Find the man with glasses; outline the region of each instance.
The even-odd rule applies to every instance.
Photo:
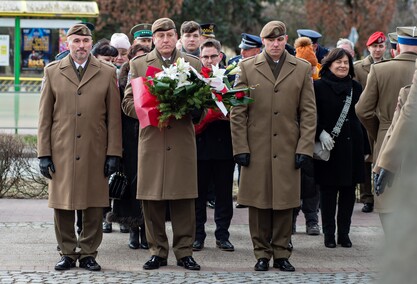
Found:
[[[271,21],[264,26],[260,34],[264,48],[262,53],[243,60],[239,64],[241,71],[236,75],[235,88],[257,86],[248,93],[255,103],[233,107],[231,111],[231,123],[234,161],[242,166],[237,203],[249,206],[249,227],[255,255],[257,262],[253,268],[257,271],[268,271],[269,261],[273,257],[273,266],[283,271],[296,271],[288,260],[292,253],[288,248],[291,237],[293,209],[300,206],[300,169],[311,163],[316,129],[316,112],[314,90],[311,81],[311,65],[307,62],[291,55],[284,49],[287,41],[286,27],[284,23],[279,21]]]
[[[210,123],[207,123],[201,132],[196,135],[197,153],[198,191],[198,197],[196,200],[196,236],[193,246],[193,250],[198,251],[203,249],[206,236],[205,228],[205,224],[207,220],[207,213],[206,206],[208,189],[212,184],[216,202],[215,201],[214,211],[216,227],[215,232],[216,242],[216,246],[223,251],[234,251],[234,247],[229,240],[229,229],[233,213],[233,200],[232,196],[234,167],[235,165],[233,158],[231,137],[230,122],[219,110],[210,110],[202,122],[209,117],[215,117],[215,119],[210,119]],[[200,47],[200,58],[204,67],[211,69],[215,66],[218,66],[222,58],[220,42],[214,39],[207,39]]]
[[[166,266],[169,248],[165,227],[165,220],[167,204],[169,204],[173,235],[173,249],[178,265],[190,270],[200,270],[200,266],[195,261],[192,256],[192,246],[195,235],[195,198],[197,198],[197,174],[195,136],[191,115],[178,119],[171,119],[167,127],[161,128],[150,126],[139,129],[137,198],[142,200],[146,232],[151,258],[142,266],[146,270],[157,269],[161,266]],[[181,57],[197,70],[201,70],[201,64],[197,58],[186,54],[176,49],[176,43],[178,38],[174,22],[168,18],[160,18],[153,23],[152,30],[155,49],[145,55],[136,57],[130,61],[130,78],[145,77],[149,65],[158,68],[167,67]],[[132,88],[129,82],[125,90],[125,96],[122,102],[122,109],[129,116],[137,118],[134,105]]]

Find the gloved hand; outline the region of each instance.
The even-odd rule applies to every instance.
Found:
[[[40,157],[39,160],[39,166],[41,174],[45,177],[49,179],[52,179],[52,177],[49,171],[49,170],[53,173],[55,173],[55,169],[51,156],[46,156],[44,157]]]
[[[119,170],[120,164],[120,158],[115,156],[107,156],[106,158],[104,172],[105,177],[108,177]]]
[[[384,192],[386,186],[392,186],[393,181],[394,177],[394,173],[391,172],[385,169],[381,168],[378,176],[375,188],[375,192],[377,195],[378,196]]]
[[[234,156],[234,160],[237,164],[245,167],[249,166],[250,160],[250,154],[248,153],[242,153]]]
[[[309,170],[307,169],[311,166],[310,163],[312,159],[310,156],[303,154],[295,154],[295,168],[298,169]]]
[[[319,140],[321,141],[323,149],[325,148],[326,149],[330,151],[331,150],[334,148],[334,143],[335,143],[332,137],[324,130],[320,133]]]

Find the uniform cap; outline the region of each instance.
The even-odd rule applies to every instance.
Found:
[[[151,32],[154,33],[158,31],[167,31],[172,29],[176,29],[175,24],[171,19],[167,18],[159,18],[161,19],[157,19],[152,25]]]
[[[414,46],[417,45],[417,27],[415,26],[411,26],[409,27],[397,27],[396,31],[398,38],[398,42],[399,44],[412,45]]]
[[[398,37],[396,32],[391,32],[393,33],[388,33],[388,38],[392,48],[395,49],[398,42]]]
[[[115,33],[111,36],[110,45],[116,48],[120,48],[129,49],[131,45],[129,41],[129,39],[126,34],[122,33]]]
[[[152,38],[152,29],[151,31],[152,25],[147,23],[142,23],[144,24],[138,24],[131,28],[130,32],[134,39],[135,38]]]
[[[307,37],[311,39],[313,44],[316,43],[317,43],[318,39],[319,39],[323,36],[318,32],[310,29],[298,29],[297,32],[298,36],[301,37]]]
[[[215,38],[214,30],[216,26],[214,23],[203,23],[205,24],[200,24],[200,26],[202,30],[202,36],[211,38]]]
[[[248,34],[246,33],[242,33],[241,36],[242,37],[241,42],[239,46],[240,49],[244,49],[245,50],[254,48],[258,48],[262,47],[262,42],[261,38],[255,35]]]
[[[385,37],[384,33],[378,31],[378,32],[373,33],[368,39],[366,46],[369,46],[375,43],[382,43],[386,41],[386,35]]]
[[[67,37],[71,35],[89,36],[92,36],[92,34],[89,28],[84,24],[76,24],[69,28],[69,29],[67,33]]]
[[[261,38],[275,38],[286,34],[286,27],[284,23],[280,21],[269,21],[262,29],[260,35]]]
[[[317,58],[313,49],[312,42],[310,38],[306,37],[300,37],[295,40],[294,46],[296,49],[296,57],[304,59],[311,63],[312,66],[317,66],[318,62]]]

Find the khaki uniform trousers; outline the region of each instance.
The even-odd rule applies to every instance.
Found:
[[[179,200],[164,200],[160,201],[148,200],[143,200],[143,210],[146,229],[146,235],[151,255],[155,255],[166,259],[168,258],[169,246],[165,228],[165,224],[167,201],[169,204],[173,235],[173,250],[177,260],[187,256],[192,256],[192,245],[194,241],[196,228],[195,217],[195,199],[181,199]]]
[[[266,209],[261,209],[253,207],[249,207],[249,227],[256,259],[264,258],[268,259],[289,258],[292,253],[288,250],[288,246],[291,239],[292,227],[293,209],[280,210]]]
[[[96,257],[98,248],[101,243],[103,235],[102,226],[102,221],[103,207],[93,207],[82,210],[82,230],[77,242],[77,239],[75,231],[75,210],[70,210],[54,209],[54,215],[55,231],[57,242],[61,250],[60,255],[71,257],[73,260],[85,258],[89,256]],[[76,253],[77,243],[79,243],[80,251]]]

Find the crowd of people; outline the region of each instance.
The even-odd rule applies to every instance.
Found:
[[[178,266],[191,270],[200,270],[200,266],[193,257],[193,252],[204,249],[206,237],[207,201],[211,202],[214,212],[216,246],[223,251],[234,251],[229,229],[233,215],[233,185],[235,164],[239,170],[237,208],[248,208],[250,233],[256,262],[254,270],[267,272],[272,257],[274,268],[290,272],[296,270],[289,261],[292,251],[291,235],[297,232],[295,219],[301,210],[305,214],[307,235],[321,235],[318,216],[320,211],[325,248],[353,247],[349,237],[351,221],[358,184],[364,213],[379,211],[384,231],[395,207],[391,203],[393,177],[399,172],[400,156],[389,144],[396,131],[388,130],[394,117],[396,121],[408,95],[417,57],[417,35],[414,27],[398,27],[396,32],[388,35],[391,51],[387,51],[387,37],[381,31],[370,35],[366,45],[370,55],[354,63],[354,44],[346,38],[340,39],[331,50],[319,45],[320,33],[307,29],[297,29],[299,37],[292,46],[288,43],[287,26],[281,21],[269,21],[257,35],[241,33],[240,54],[227,61],[220,42],[215,35],[215,25],[187,21],[182,24],[178,35],[175,23],[170,18],[159,18],[152,24],[138,24],[131,29],[132,43],[126,34],[116,33],[93,44],[92,27],[85,24],[74,24],[67,32],[67,52],[45,67],[39,111],[38,152],[40,171],[49,181],[49,207],[53,208],[56,237],[61,258],[55,266],[55,270],[68,270],[77,265],[91,271],[102,270],[95,258],[104,233],[112,232],[112,222],[119,223],[121,232],[129,234],[128,246],[132,249],[149,249],[150,259],[142,265],[146,271],[166,266],[169,250],[166,222],[171,221],[173,234],[172,247]],[[247,92],[253,103],[234,106],[227,115],[212,109],[197,109],[179,119],[173,119],[163,128],[149,126],[142,128],[138,120],[131,79],[147,76],[148,67],[163,68],[175,63],[181,57],[198,71],[215,66],[223,68],[238,62],[239,72],[232,79],[235,89],[256,86]],[[127,196],[120,200],[109,200],[108,178],[116,172],[123,172],[127,178]],[[316,141],[331,154],[327,161],[312,158]]]

